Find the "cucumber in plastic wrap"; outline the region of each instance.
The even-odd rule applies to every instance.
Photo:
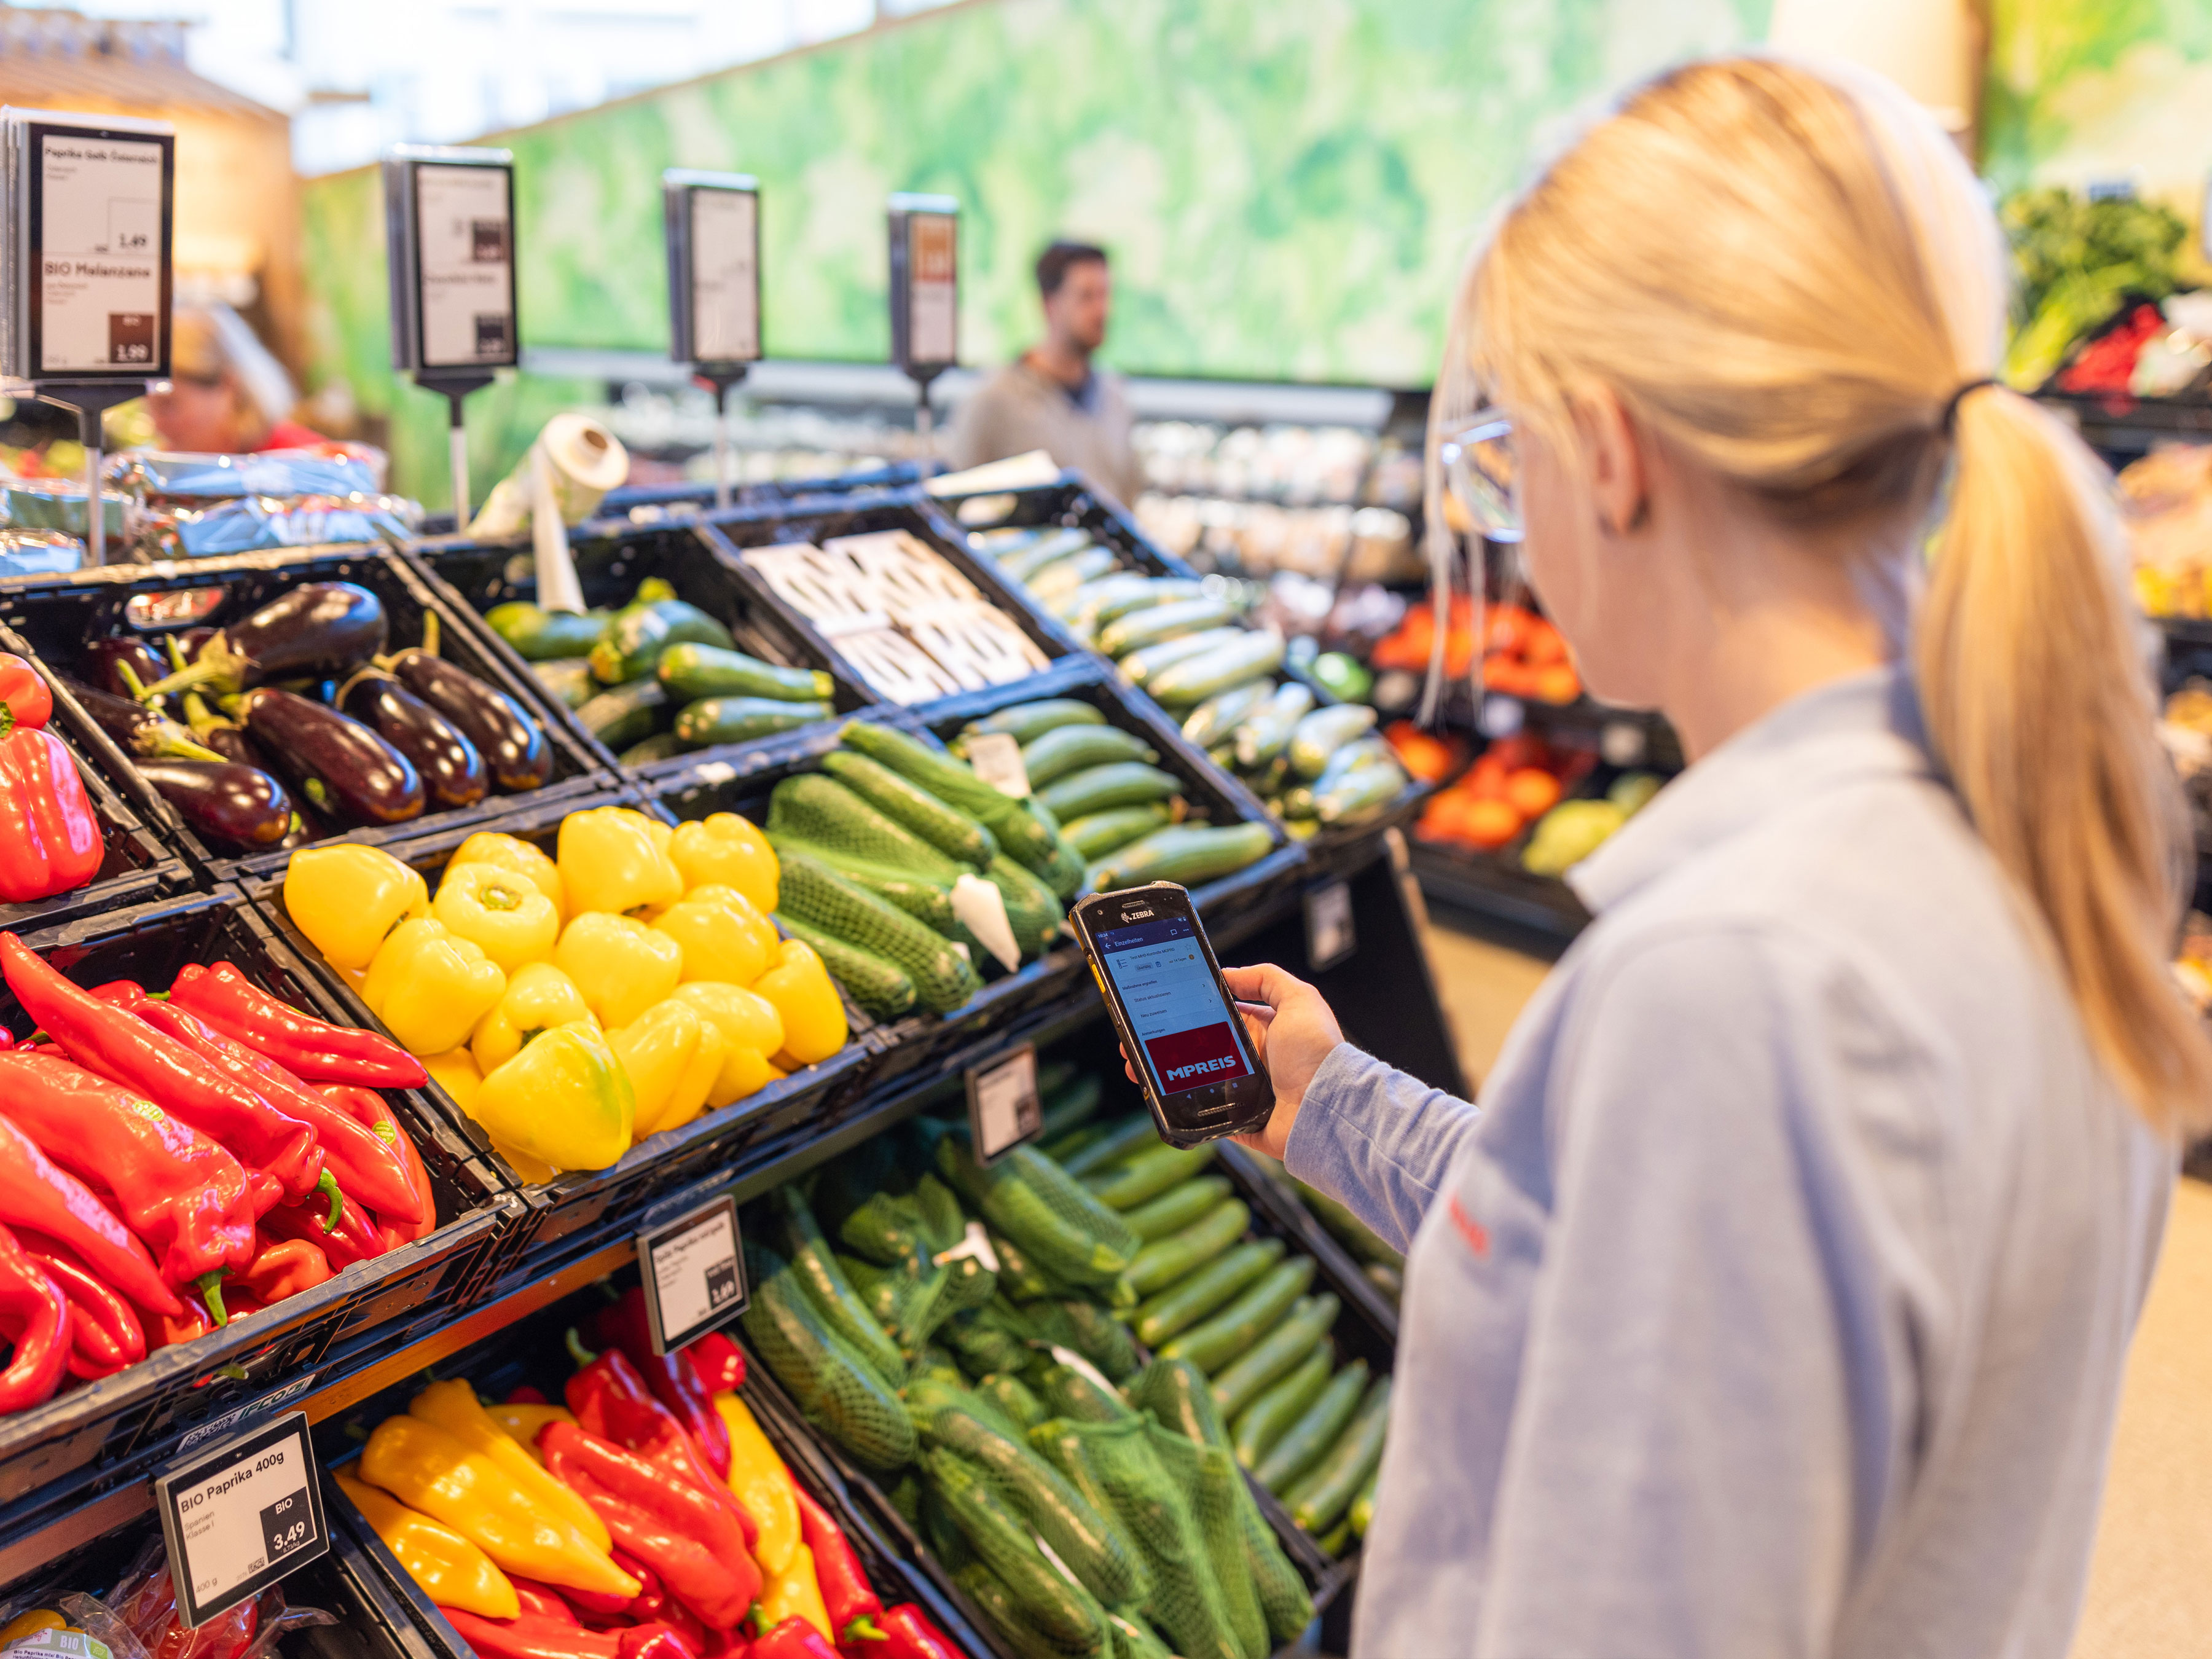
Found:
[[[837,874],[830,866],[804,855],[793,854],[781,858],[780,911],[894,963],[913,980],[919,1005],[933,1012],[945,1014],[965,1004],[982,987],[975,969],[944,937],[886,902]]]
[[[740,1322],[761,1358],[810,1421],[866,1468],[887,1474],[913,1461],[919,1447],[902,1402],[860,1356],[824,1324],[788,1263],[769,1249],[748,1239],[744,1246],[751,1297]]]
[[[1066,1285],[1108,1285],[1125,1272],[1139,1247],[1139,1241],[1118,1216],[1033,1147],[1017,1146],[987,1170],[975,1165],[967,1146],[964,1128],[956,1127],[939,1139],[936,1153],[939,1171],[992,1227],[1023,1246],[1046,1272]]]
[[[948,805],[915,784],[866,756],[841,749],[822,756],[821,768],[878,811],[956,861],[980,870],[999,854],[996,840],[979,822]]]
[[[765,828],[772,834],[781,833],[877,863],[903,868],[951,883],[967,867],[884,814],[835,778],[823,774],[801,773],[785,778],[774,787]]]
[[[891,962],[779,910],[774,919],[787,935],[807,944],[821,956],[825,968],[864,1011],[878,1018],[894,1018],[913,1008],[917,996],[912,978]]]

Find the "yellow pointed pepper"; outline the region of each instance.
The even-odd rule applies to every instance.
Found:
[[[683,878],[647,827],[652,821],[628,808],[600,808],[570,814],[561,822],[557,842],[557,864],[567,896],[570,925],[587,911],[622,915],[647,907],[672,904],[683,896]]]
[[[611,1550],[613,1540],[604,1522],[577,1493],[547,1473],[485,1410],[468,1382],[451,1380],[431,1383],[410,1400],[408,1415],[446,1431],[473,1452],[488,1456],[550,1515],[599,1549]]]
[[[676,941],[635,918],[595,911],[578,915],[563,932],[554,955],[554,963],[573,981],[592,1014],[609,1030],[625,1026],[674,991],[681,977],[683,951]]]
[[[715,981],[750,987],[773,963],[778,939],[772,923],[735,889],[710,884],[695,889],[651,922],[655,930],[675,940],[681,948],[683,981]]]
[[[561,928],[561,920],[551,901],[526,876],[486,862],[447,867],[432,902],[432,915],[458,936],[474,942],[509,975],[526,964],[550,958]]]
[[[548,961],[526,963],[510,977],[499,1001],[477,1027],[469,1050],[480,1073],[488,1074],[512,1058],[536,1036],[555,1027],[592,1018],[582,994],[568,975]]]
[[[610,1046],[629,1079],[637,1105],[633,1135],[641,1140],[653,1133],[679,1127],[699,1115],[720,1072],[723,1046],[720,1030],[689,1004],[672,998],[654,1006],[630,1024],[608,1034]]]
[[[543,1457],[538,1447],[538,1437],[547,1425],[555,1422],[574,1422],[574,1414],[563,1407],[528,1403],[508,1403],[486,1407],[487,1414],[536,1462],[542,1466]]]
[[[512,1583],[481,1548],[450,1528],[403,1504],[389,1494],[342,1471],[336,1477],[338,1485],[413,1580],[434,1602],[494,1619],[512,1619],[520,1614],[520,1600]]]
[[[505,992],[506,975],[475,943],[458,938],[435,919],[416,918],[402,922],[377,951],[361,988],[362,1000],[404,1048],[418,1055],[441,1054],[461,1045]]]
[[[759,1599],[761,1627],[764,1632],[793,1617],[801,1618],[819,1631],[825,1641],[836,1641],[810,1549],[803,1542],[798,1545],[789,1563],[781,1572],[770,1571],[762,1563],[763,1583]]]
[[[367,969],[386,939],[404,921],[428,914],[429,896],[422,876],[380,848],[349,843],[299,848],[289,860],[283,888],[283,902],[292,921],[331,964],[344,972]]]
[[[782,1052],[802,1066],[826,1059],[840,1051],[848,1039],[848,1024],[843,1003],[817,951],[803,941],[793,939],[781,943],[776,964],[751,983],[750,989],[775,1006],[782,1021]]]
[[[699,981],[678,987],[674,994],[720,1029],[724,1046],[720,1073],[708,1096],[708,1105],[718,1109],[757,1091],[770,1080],[768,1057],[782,1048],[781,1020],[773,1004],[744,988],[715,981]]]
[[[565,886],[556,861],[536,845],[514,836],[481,830],[470,836],[451,856],[447,866],[448,873],[457,866],[479,863],[489,864],[528,878],[554,905],[557,920],[564,924],[568,915]]]
[[[422,1062],[430,1076],[464,1112],[473,1115],[474,1103],[482,1081],[482,1073],[468,1048],[458,1048],[443,1054],[423,1057]]]
[[[785,1571],[803,1536],[800,1519],[785,1465],[738,1394],[724,1389],[713,1395],[713,1404],[726,1427],[731,1446],[731,1466],[726,1485],[758,1529],[753,1555],[765,1574]]]
[[[602,1169],[617,1162],[632,1142],[635,1108],[630,1084],[599,1029],[587,1021],[578,1021],[548,1030],[483,1079],[472,1115],[498,1143],[559,1170]]]
[[[722,884],[738,890],[763,915],[774,913],[779,900],[780,864],[764,834],[749,821],[732,812],[720,812],[675,827],[669,850],[688,890],[703,884]]]
[[[409,1506],[442,1522],[482,1549],[501,1569],[551,1585],[633,1597],[642,1587],[607,1556],[555,1519],[496,1464],[434,1425],[403,1414],[386,1419],[372,1433],[359,1462],[360,1475]]]

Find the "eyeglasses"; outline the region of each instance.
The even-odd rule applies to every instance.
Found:
[[[1440,441],[1439,454],[1446,491],[1447,516],[1455,529],[1500,543],[1518,543],[1522,538],[1523,522],[1518,501],[1517,472],[1511,417],[1496,406],[1486,406]]]

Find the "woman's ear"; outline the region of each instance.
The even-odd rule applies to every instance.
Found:
[[[1649,514],[1650,458],[1647,453],[1648,434],[1633,419],[1613,389],[1601,383],[1580,392],[1573,400],[1575,423],[1588,465],[1592,503],[1601,530],[1609,538],[1642,528]]]

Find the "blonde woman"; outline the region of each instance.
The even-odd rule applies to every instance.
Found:
[[[1261,1017],[1279,1105],[1261,1144],[1411,1253],[1393,1420],[1358,1601],[1356,1651],[1381,1659],[2061,1656],[2077,1616],[2125,1349],[2156,1252],[2180,1131],[2209,1121],[2212,1054],[2166,973],[2185,841],[2095,465],[2074,436],[1994,382],[2007,293],[1999,234],[1973,177],[1938,129],[1885,84],[1768,60],[1685,68],[1636,92],[1514,204],[1472,268],[1459,307],[1443,450],[1460,504],[1498,538],[1524,534],[1524,568],[1597,696],[1666,713],[1695,763],[1575,876],[1597,918],[1522,1017],[1476,1110],[1346,1046],[1317,993],[1273,967],[1231,973]]]

